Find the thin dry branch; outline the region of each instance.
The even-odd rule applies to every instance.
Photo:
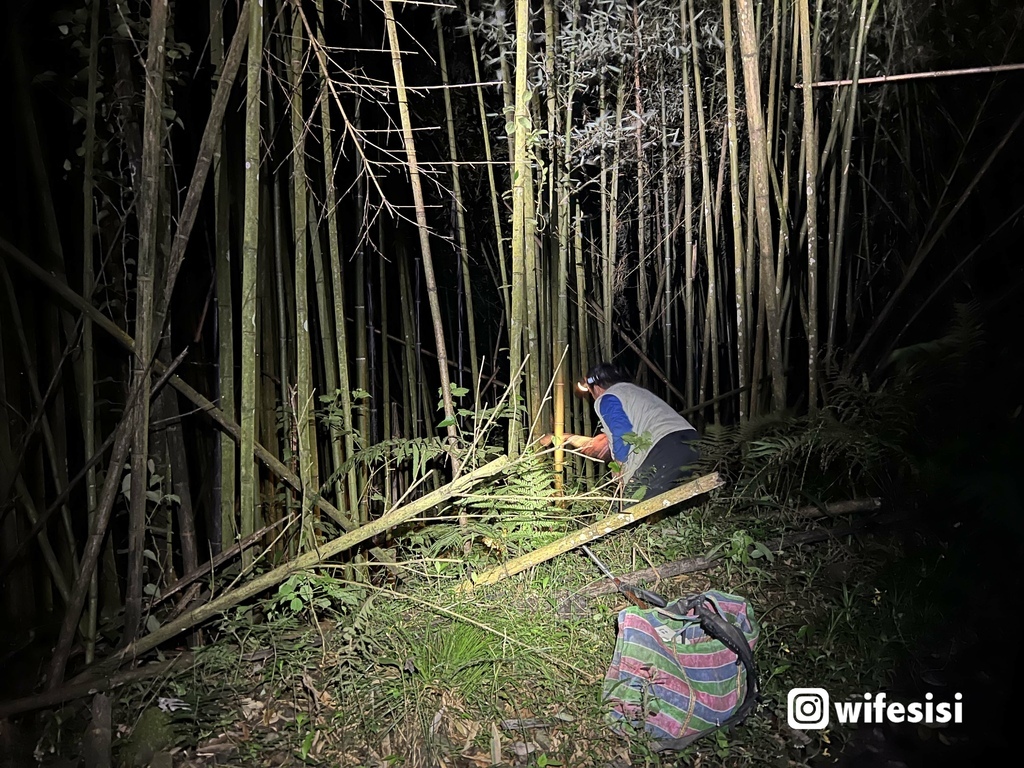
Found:
[[[917,80],[981,74],[991,74],[1005,72],[1024,71],[1024,63],[1009,64],[947,70],[939,70],[915,73],[906,73],[894,75],[887,75],[865,78],[824,81],[818,81],[810,83],[797,83],[792,86],[794,89],[803,88],[847,87],[855,84],[859,85],[880,84]]]

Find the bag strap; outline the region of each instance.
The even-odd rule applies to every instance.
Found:
[[[756,705],[759,698],[758,679],[754,657],[746,638],[741,630],[723,617],[716,601],[709,595],[702,593],[674,603],[660,610],[677,619],[698,621],[701,628],[707,635],[719,641],[736,655],[739,662],[743,664],[747,672],[745,697],[732,715],[714,727],[679,739],[655,741],[651,746],[655,751],[682,750],[697,740],[713,733],[720,729],[737,724],[743,720]]]

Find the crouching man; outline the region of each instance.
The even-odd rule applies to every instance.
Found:
[[[593,396],[595,410],[601,422],[603,434],[592,438],[578,435],[564,435],[564,443],[577,449],[586,456],[603,460],[612,459],[618,466],[616,473],[624,484],[624,498],[631,502],[660,495],[691,476],[700,455],[696,446],[698,435],[694,427],[668,404],[648,390],[632,384],[622,369],[610,363],[599,363],[590,369],[585,379],[577,384],[578,389]],[[550,436],[545,436],[543,443],[550,444]]]

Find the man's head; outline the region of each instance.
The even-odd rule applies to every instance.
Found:
[[[624,382],[630,382],[630,378],[622,368],[612,363],[601,362],[591,368],[588,372],[586,378],[577,383],[577,390],[583,393],[590,392],[595,398],[600,396],[605,390],[614,384]]]

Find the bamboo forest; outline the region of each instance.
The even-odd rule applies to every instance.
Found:
[[[1024,6],[1010,0],[14,0],[4,4],[3,86],[10,100],[8,202],[0,210],[0,768],[205,768],[209,766],[515,767],[984,765],[1005,759],[1024,673],[1018,658],[1024,536],[1024,260]]]

